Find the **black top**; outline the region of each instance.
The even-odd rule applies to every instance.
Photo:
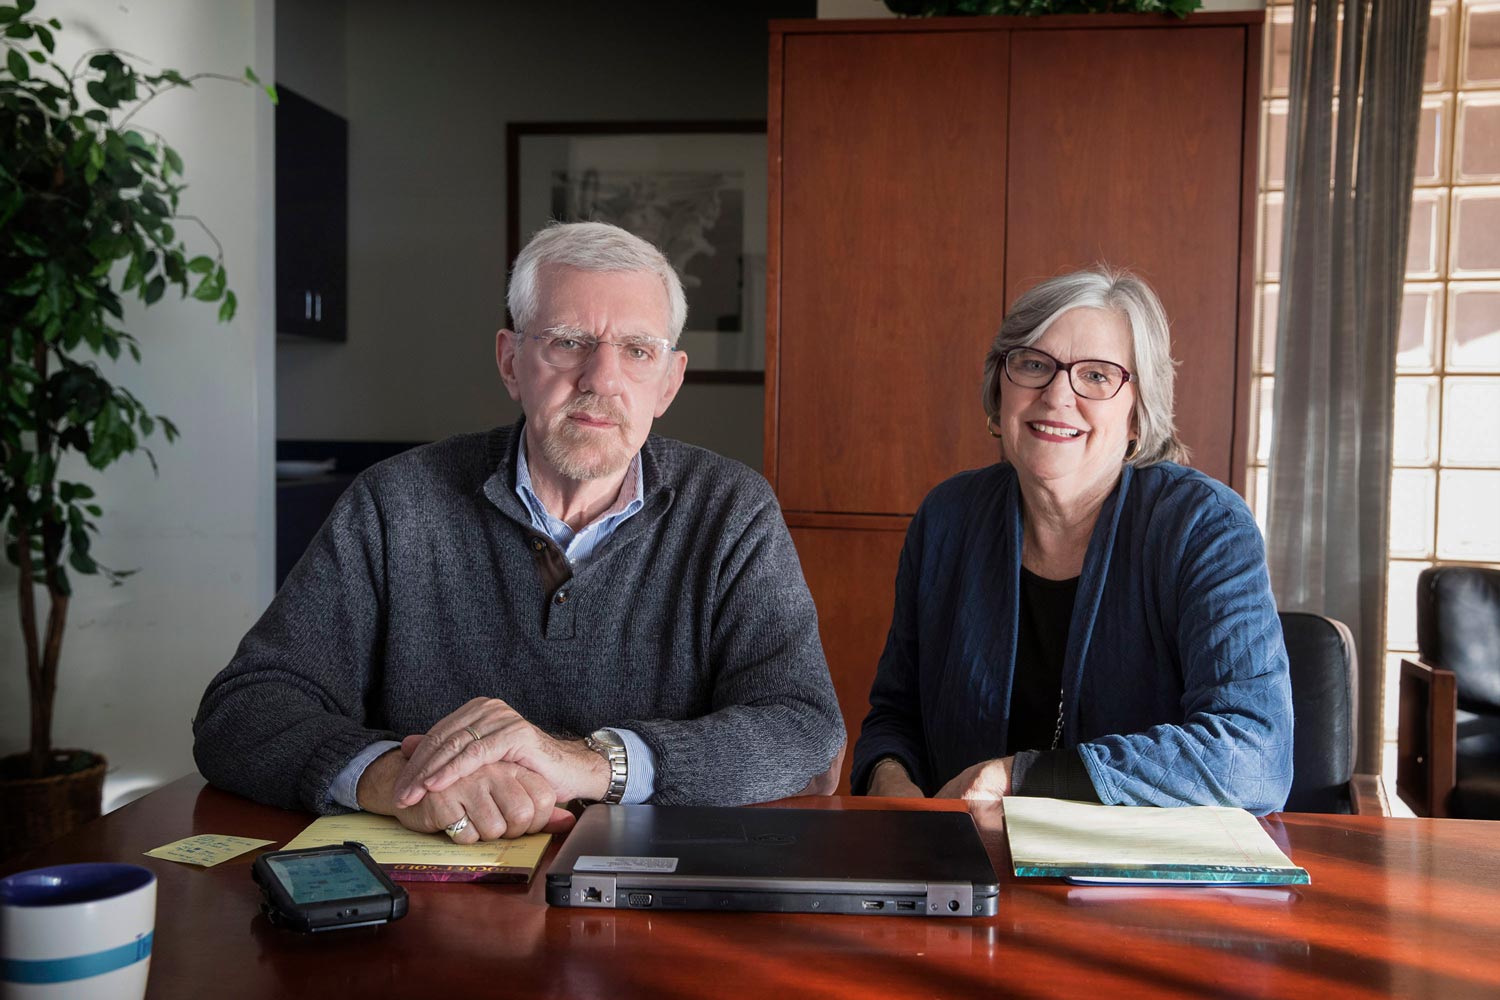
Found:
[[[1071,619],[1079,578],[1052,581],[1021,568],[1020,614],[1014,680],[1010,704],[1007,755],[1026,750],[1044,751],[1052,749],[1060,705],[1063,670]]]
[[[1031,750],[1042,752],[1033,762],[1013,775],[1013,794],[1099,801],[1081,758],[1074,748],[1053,749],[1061,703],[1062,679],[1068,638],[1079,579],[1051,580],[1036,575],[1021,567],[1020,610],[1015,670],[1010,705],[1006,755]]]

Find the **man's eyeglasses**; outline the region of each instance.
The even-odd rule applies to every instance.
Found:
[[[621,369],[626,376],[636,381],[643,381],[660,373],[665,359],[677,349],[668,341],[657,337],[631,336],[617,341],[605,340],[566,330],[548,330],[539,335],[527,334],[517,330],[517,336],[538,342],[537,356],[543,363],[561,370],[573,370],[585,364],[603,344],[617,350]]]
[[[1034,389],[1044,388],[1050,384],[1059,370],[1067,372],[1072,390],[1080,397],[1100,401],[1114,398],[1133,377],[1125,368],[1113,362],[1091,359],[1063,363],[1042,351],[1031,348],[1018,348],[1005,351],[1000,357],[1007,377],[1014,385]]]

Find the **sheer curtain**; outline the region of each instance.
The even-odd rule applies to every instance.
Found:
[[[1269,486],[1268,554],[1274,591],[1280,608],[1326,614],[1347,623],[1356,638],[1360,667],[1357,768],[1378,772],[1382,733],[1384,620],[1395,363],[1430,0],[1298,0],[1294,6],[1282,255]]]

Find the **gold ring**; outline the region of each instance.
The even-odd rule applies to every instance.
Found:
[[[472,742],[480,742],[482,739],[481,734],[472,726],[467,726],[463,728],[472,738]]]

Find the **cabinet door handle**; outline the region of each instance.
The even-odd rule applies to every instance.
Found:
[[[314,317],[316,322],[321,322],[322,318],[322,305],[321,294],[319,293],[314,296]]]
[[[305,319],[311,319],[313,307],[312,301],[313,297],[311,290],[305,292]]]

